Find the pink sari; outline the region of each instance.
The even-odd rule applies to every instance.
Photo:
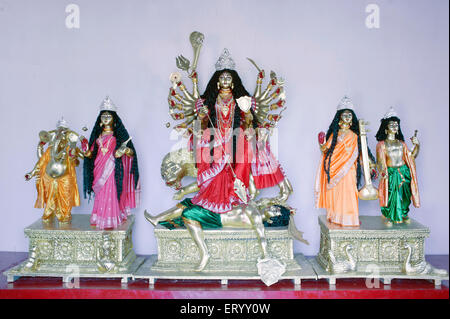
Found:
[[[93,189],[95,193],[95,199],[92,214],[89,222],[98,229],[116,228],[122,224],[131,212],[131,209],[137,207],[139,200],[139,184],[136,190],[134,186],[134,177],[131,173],[131,169],[132,157],[125,155],[121,157],[124,169],[123,178],[122,193],[119,201],[117,198],[117,191],[115,177],[115,158],[114,156],[116,144],[116,138],[112,134],[97,138],[96,142],[99,147],[97,155],[94,164],[94,172]],[[100,142],[101,138],[103,146],[107,146],[107,150],[105,154],[101,151]]]
[[[257,152],[254,160],[251,165],[251,170],[254,180],[256,188],[260,189],[272,187],[279,184],[286,177],[280,165],[275,156],[270,149],[269,141],[268,140],[265,142],[257,142]]]
[[[285,174],[275,156],[271,151],[270,146],[268,138],[265,142],[263,141],[257,140],[256,147],[256,155],[253,159],[251,165],[251,172],[253,176],[256,188],[259,189],[268,188],[277,185],[284,180]],[[256,102],[255,98],[252,98],[252,110],[256,113]]]

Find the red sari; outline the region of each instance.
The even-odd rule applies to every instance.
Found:
[[[236,150],[235,163],[233,163],[233,126],[234,112],[241,112],[240,119],[244,118],[244,114],[237,106],[233,98],[228,101],[222,102],[219,98],[216,102],[216,123],[214,123],[215,128],[211,131],[212,128],[205,129],[202,136],[197,143],[196,152],[196,158],[198,171],[197,178],[197,183],[199,187],[199,191],[192,199],[192,203],[216,213],[225,213],[231,210],[234,205],[244,204],[235,193],[234,188],[235,174],[244,184],[248,189],[251,158],[251,152],[248,141],[245,138],[241,127],[236,143]],[[229,106],[228,114],[224,115],[221,108],[224,102]],[[213,158],[211,160],[210,150],[209,146],[210,142],[214,144]],[[199,99],[196,104],[197,109],[203,106],[203,100]],[[211,139],[211,133],[215,134],[212,142]],[[247,199],[249,199],[249,195],[247,190]]]

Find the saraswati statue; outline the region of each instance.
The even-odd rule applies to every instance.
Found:
[[[373,200],[378,198],[378,191],[372,184],[372,178],[377,178],[375,159],[367,145],[367,141],[365,125],[369,124],[356,117],[353,103],[349,97],[344,96],[339,103],[334,117],[326,134],[320,131],[318,138],[322,156],[316,176],[315,187],[315,208],[325,208],[327,212],[327,221],[342,226],[360,227],[359,215],[358,198],[364,200]],[[365,185],[358,191],[362,173],[364,174]]]
[[[265,227],[283,219],[285,227],[289,222],[294,237],[306,243],[293,223],[294,209],[285,203],[292,192],[292,187],[275,156],[271,151],[268,136],[281,118],[281,113],[285,108],[284,81],[271,72],[271,79],[264,91],[261,87],[266,74],[250,58],[249,60],[258,70],[256,89],[253,96],[246,90],[236,69],[236,65],[228,50],[224,49],[215,66],[215,71],[209,81],[203,94],[199,92],[196,68],[204,36],[198,32],[193,32],[189,38],[194,49],[194,59],[191,65],[189,60],[182,56],[176,57],[177,67],[187,72],[192,82],[193,89],[190,93],[181,80],[181,73],[171,73],[170,79],[172,83],[168,99],[170,116],[175,120],[185,120],[174,128],[183,132],[188,141],[185,148],[175,150],[166,155],[161,166],[161,173],[166,185],[177,189],[173,199],[178,200],[189,194],[193,194],[191,198],[186,198],[168,210],[157,215],[152,215],[145,211],[145,218],[156,227],[158,223],[169,228],[186,227],[200,252],[200,261],[194,270],[202,272],[208,264],[211,257],[204,239],[203,229],[236,228],[248,228],[256,232],[263,255],[261,262],[270,260],[265,235]],[[259,189],[278,186],[280,190],[277,197],[257,199]],[[183,187],[181,181],[186,176],[195,177],[196,181]],[[269,113],[276,110],[281,111],[277,114]]]

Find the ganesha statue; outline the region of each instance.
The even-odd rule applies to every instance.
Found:
[[[211,255],[205,242],[204,230],[226,228],[246,228],[256,233],[264,262],[271,258],[267,245],[265,230],[270,224],[283,225],[275,221],[284,220],[283,226],[288,226],[293,236],[307,244],[293,223],[295,210],[286,203],[293,190],[291,185],[281,166],[270,148],[269,137],[281,118],[281,112],[285,110],[284,81],[271,72],[269,82],[266,88],[262,89],[265,72],[259,68],[253,60],[248,59],[258,70],[255,93],[251,95],[244,86],[236,69],[236,65],[228,49],[224,49],[215,66],[215,71],[207,84],[203,94],[199,92],[196,68],[204,36],[198,32],[193,32],[190,39],[194,50],[194,59],[192,65],[189,60],[182,56],[176,58],[177,67],[187,72],[192,82],[192,92],[188,91],[182,80],[181,74],[177,72],[171,74],[170,79],[172,83],[168,97],[169,113],[173,120],[184,120],[174,128],[187,139],[186,146],[172,151],[165,156],[161,168],[161,174],[166,185],[175,189],[174,200],[183,200],[166,211],[156,215],[144,212],[146,219],[156,227],[159,224],[170,229],[184,227],[188,230],[200,254],[199,262],[194,269],[198,272],[204,271],[210,261]],[[279,186],[279,196],[268,198],[258,198],[260,189]],[[185,176],[196,180],[184,186],[182,181]],[[189,199],[184,197],[193,194]]]
[[[33,169],[25,175],[26,181],[31,180],[34,176],[36,179],[37,199],[35,204],[35,208],[44,208],[44,212],[42,218],[43,222],[52,222],[55,216],[60,223],[67,223],[71,221],[71,211],[72,207],[80,205],[80,199],[75,168],[79,165],[79,158],[83,158],[83,152],[76,146],[79,141],[83,146],[87,145],[87,141],[84,137],[69,129],[68,123],[62,118],[58,122],[55,130],[43,131],[39,133],[39,142],[37,148],[37,152],[38,160]],[[47,143],[48,146],[44,152],[44,148]]]

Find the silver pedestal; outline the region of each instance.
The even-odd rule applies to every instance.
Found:
[[[251,279],[260,280],[257,267],[258,259],[262,257],[261,247],[254,231],[247,229],[230,229],[204,230],[205,241],[211,256],[209,263],[203,271],[197,273],[194,269],[200,260],[199,252],[197,247],[186,229],[176,229],[170,230],[158,225],[154,230],[158,245],[158,255],[150,257],[132,278],[139,279],[148,279],[150,284],[154,283],[156,279],[185,279],[208,280],[220,280],[224,285],[231,279]],[[286,227],[274,227],[265,229],[265,234],[267,239],[269,255],[286,265],[286,271],[279,279],[291,279],[299,286],[302,278],[317,279],[314,270],[302,255],[293,256],[293,240]]]
[[[228,272],[224,270],[222,271],[195,272],[191,267],[185,270],[155,270],[154,265],[157,261],[157,255],[151,255],[145,262],[136,272],[133,276],[133,279],[147,279],[150,287],[159,279],[184,280],[215,280],[220,281],[222,285],[228,285],[229,280],[261,280],[261,279],[257,271],[256,262],[253,270],[248,269],[244,269],[240,271],[232,271]],[[294,270],[287,270],[278,280],[282,280],[288,279],[293,281],[296,288],[300,288],[302,278],[316,280],[317,276],[308,260],[301,254],[296,254],[293,259],[300,269]]]
[[[424,279],[433,280],[438,287],[442,280],[448,280],[448,271],[434,268],[425,261],[424,248],[424,240],[430,233],[429,229],[411,218],[410,223],[395,224],[391,227],[385,226],[382,216],[360,216],[361,225],[357,227],[344,227],[330,223],[326,220],[326,216],[319,216],[319,222],[321,233],[319,254],[311,263],[317,274],[318,279],[325,278],[329,281],[330,285],[334,285],[339,278],[362,278],[382,280],[386,285],[390,284],[392,279]]]

